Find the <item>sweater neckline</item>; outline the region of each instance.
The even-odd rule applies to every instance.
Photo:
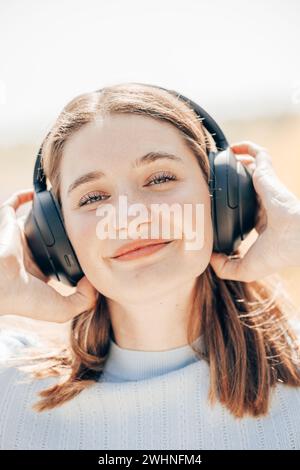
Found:
[[[130,381],[148,379],[181,369],[199,360],[200,356],[192,348],[189,344],[179,347],[161,351],[149,351],[129,349],[121,347],[110,337],[110,346],[108,356],[104,365],[103,376],[110,381]],[[200,354],[203,350],[203,335],[200,335],[192,344],[196,347]]]

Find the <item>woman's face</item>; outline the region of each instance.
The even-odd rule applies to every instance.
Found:
[[[120,302],[147,299],[171,289],[180,288],[181,283],[193,280],[205,270],[211,257],[213,241],[209,191],[197,159],[184,141],[179,132],[171,124],[140,115],[128,114],[108,116],[103,120],[87,124],[69,138],[65,145],[61,166],[61,199],[66,229],[83,271],[89,280],[99,292],[109,298]],[[151,239],[160,238],[175,240],[154,253],[132,260],[111,259],[116,250],[138,237]],[[173,204],[179,205],[184,213],[184,205],[189,206],[192,215],[181,224],[180,235],[173,230],[176,223],[172,211],[161,212],[159,236],[151,236],[151,224],[156,220],[151,213],[152,204],[163,204],[170,208]],[[120,204],[120,196],[125,197],[128,211],[132,204],[142,204],[148,211],[147,215],[139,216],[139,225],[136,221],[136,236],[129,235],[120,222],[121,212],[124,221],[124,209]],[[97,209],[109,203],[116,216],[115,235],[99,236],[96,228],[103,216],[96,215]],[[203,230],[203,242],[199,248],[186,249],[186,241],[192,242],[190,235]],[[137,165],[136,161],[150,152],[163,152],[173,155],[179,159],[159,158],[145,159]],[[197,218],[196,204],[203,207],[203,218]],[[162,235],[162,227],[171,227],[169,236]],[[128,227],[137,216],[130,215],[126,218]],[[95,172],[87,178],[82,176]]]

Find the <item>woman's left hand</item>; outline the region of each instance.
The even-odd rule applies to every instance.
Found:
[[[284,186],[275,173],[270,156],[266,149],[248,141],[244,141],[229,146],[236,155],[236,158],[252,170],[253,185],[256,191],[259,205],[255,226],[258,236],[243,257],[228,256],[225,254],[213,252],[210,261],[212,267],[219,278],[247,282],[256,281],[285,267],[294,266],[300,266],[300,200]]]

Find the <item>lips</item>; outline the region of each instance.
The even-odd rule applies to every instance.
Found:
[[[124,245],[118,249],[116,251],[112,257],[112,258],[116,258],[123,255],[127,253],[130,253],[136,251],[140,248],[146,247],[147,246],[160,244],[165,243],[169,243],[174,240],[157,239],[155,240],[137,240],[128,244]]]

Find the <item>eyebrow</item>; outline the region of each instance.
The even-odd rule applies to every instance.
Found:
[[[159,160],[164,160],[175,161],[180,163],[184,163],[182,158],[168,152],[163,152],[150,152],[143,156],[136,159],[133,163],[132,168],[139,168],[145,165],[155,162]],[[87,173],[79,177],[72,182],[69,187],[67,192],[68,196],[74,190],[78,187],[82,185],[93,181],[98,180],[106,175],[101,171],[96,170]]]

